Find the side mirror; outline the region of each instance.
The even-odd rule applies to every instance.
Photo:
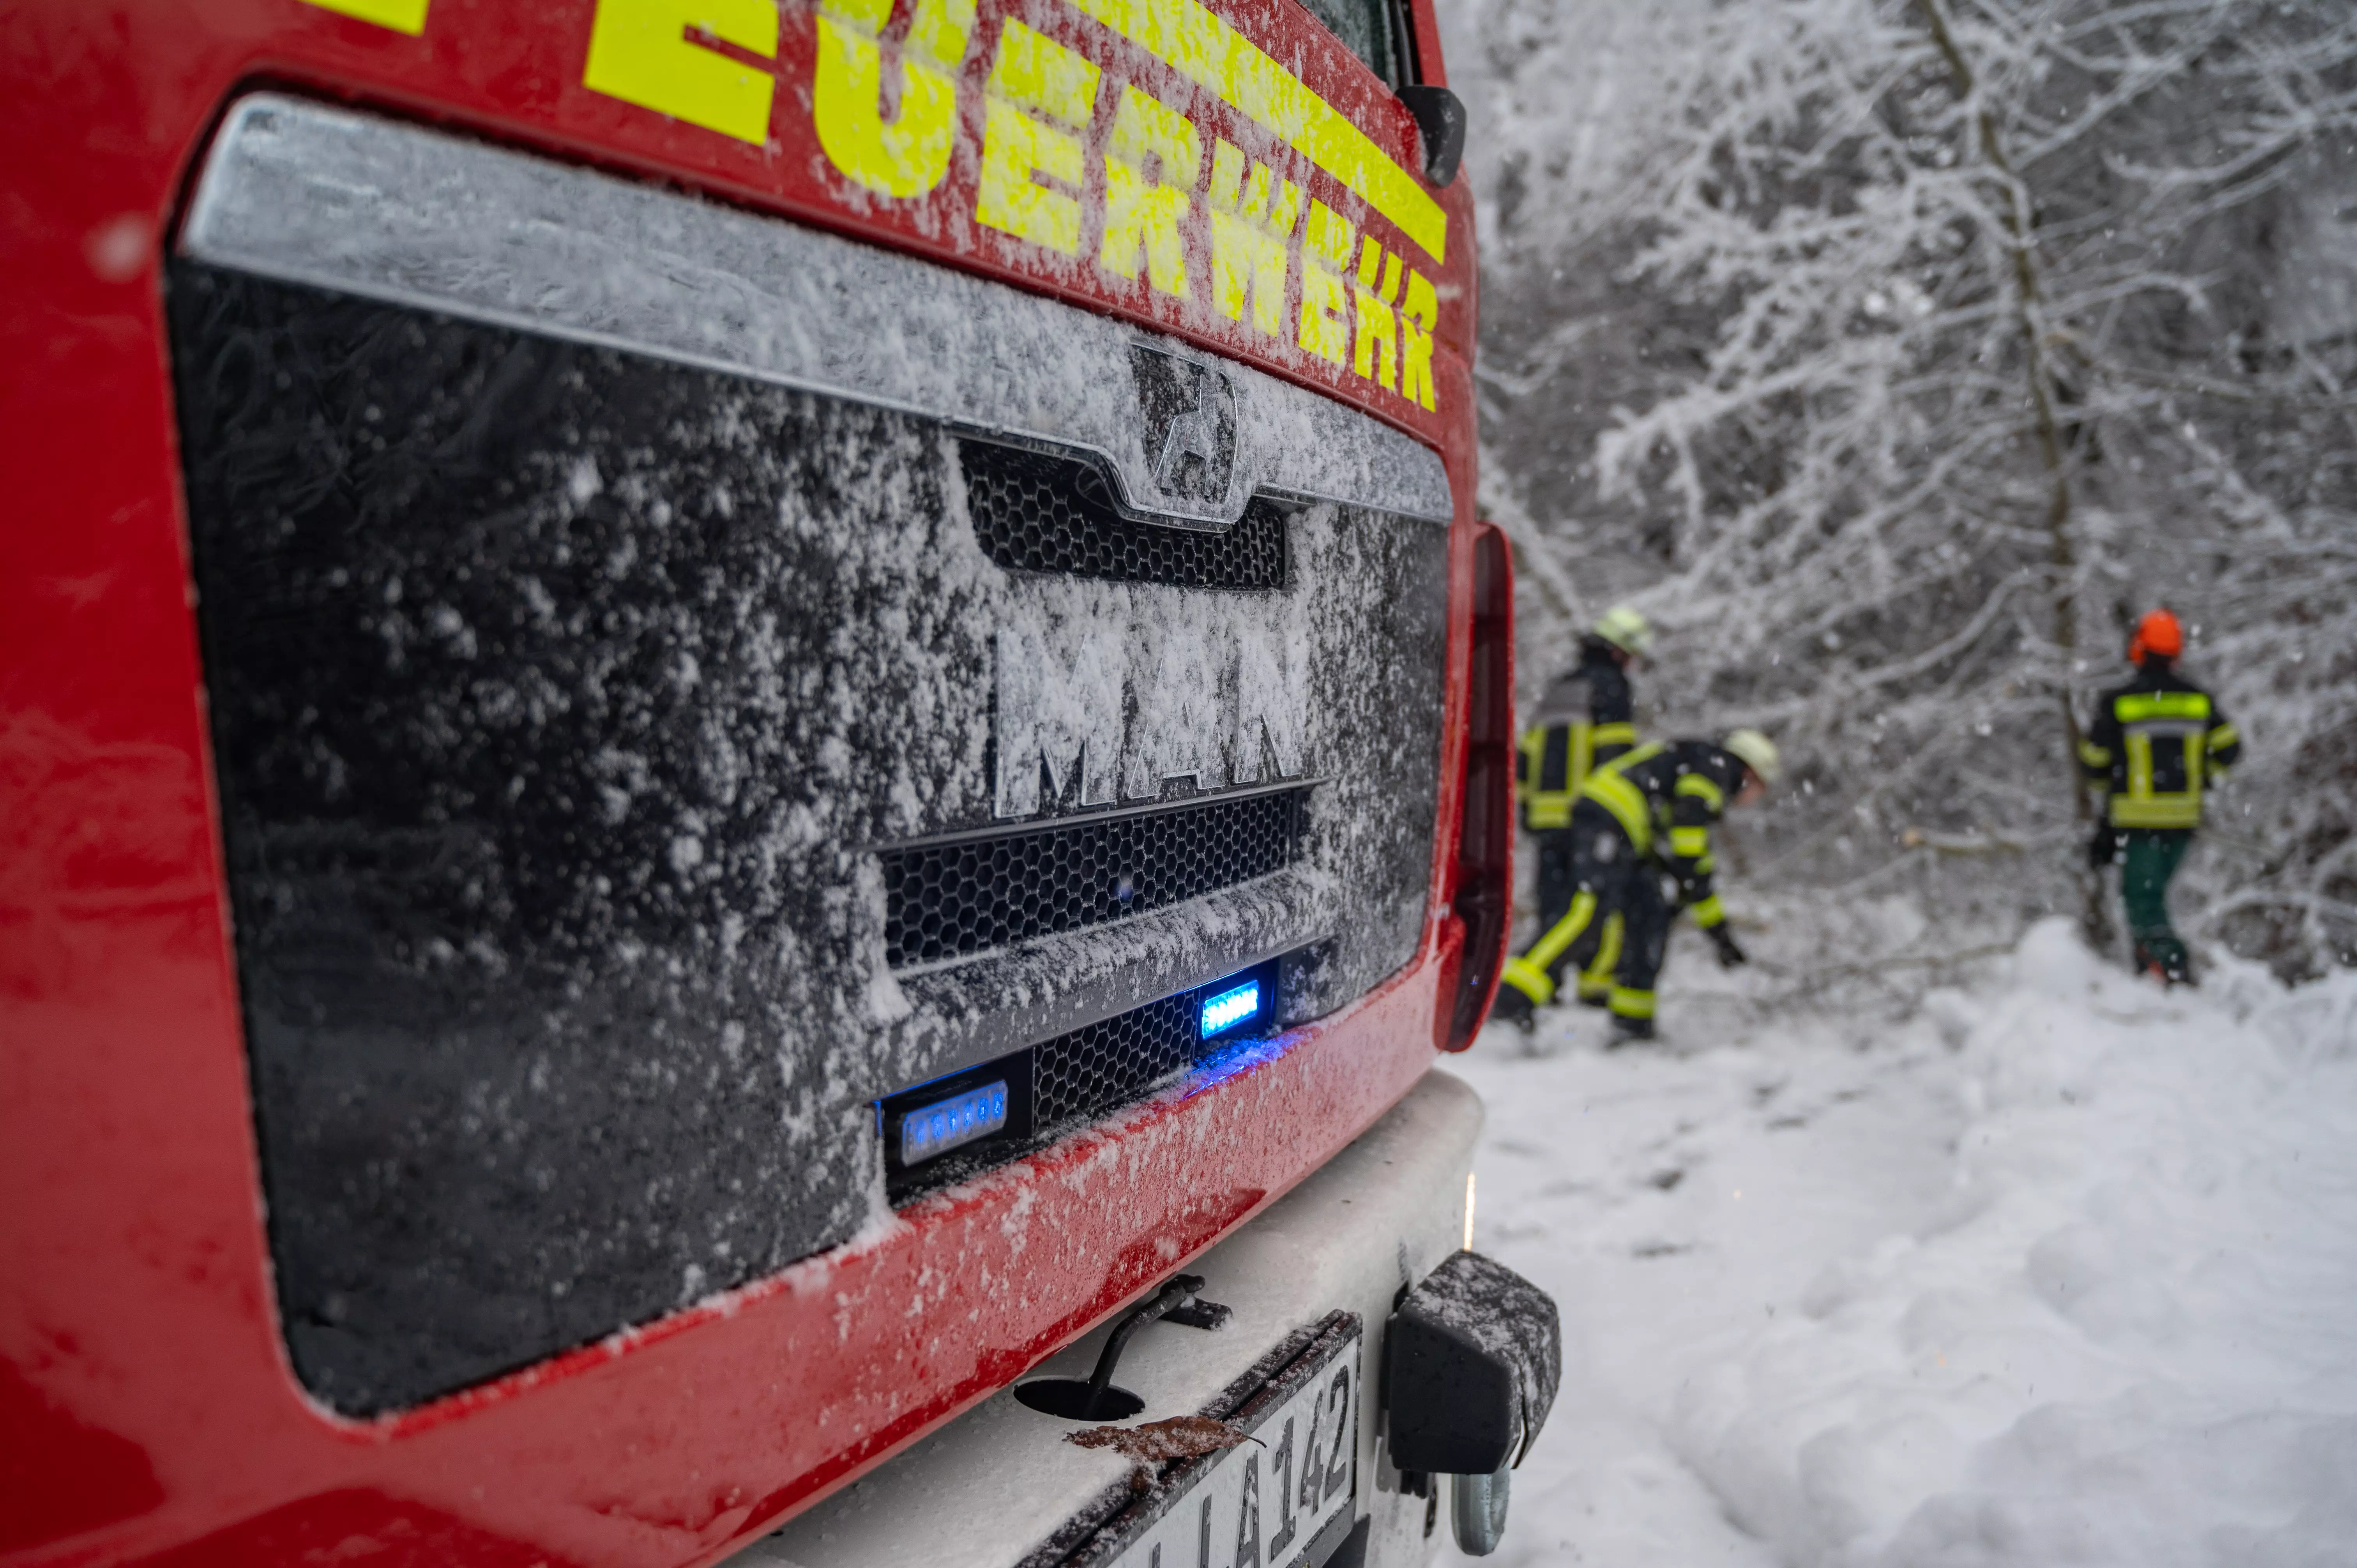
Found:
[[[1446,87],[1414,84],[1400,88],[1397,94],[1417,122],[1421,139],[1426,176],[1436,186],[1445,188],[1455,179],[1462,161],[1468,113],[1461,100]]]

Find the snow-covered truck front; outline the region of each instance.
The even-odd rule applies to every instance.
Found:
[[[674,1566],[715,1562],[1265,1567],[1423,1562],[1447,1529],[1481,1545],[1555,1384],[1553,1307],[1466,1240],[1477,1103],[1431,1063],[1480,1026],[1505,938],[1511,778],[1509,560],[1473,510],[1473,221],[1426,0],[35,0],[6,28],[7,518],[0,522],[0,1562]]]

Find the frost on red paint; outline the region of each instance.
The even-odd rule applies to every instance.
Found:
[[[20,18],[0,124],[28,155],[5,178],[36,220],[0,261],[0,343],[55,372],[0,432],[21,487],[0,536],[0,1026],[16,1055],[0,1180],[19,1202],[0,1245],[0,1359],[43,1420],[7,1428],[11,1473],[52,1505],[10,1516],[12,1554],[129,1563],[184,1551],[265,1563],[358,1541],[456,1563],[686,1563],[758,1532],[1010,1380],[1300,1180],[1394,1103],[1427,1064],[1440,929],[1427,909],[1452,811],[1460,534],[1446,515],[1469,487],[1470,211],[1465,191],[1422,188],[1413,121],[1349,53],[1289,5],[1242,3],[1220,15],[1268,64],[1253,89],[1195,80],[1135,38],[1138,17],[1043,5],[871,10],[613,0],[505,8],[441,0],[253,0],[231,13],[41,4]],[[1256,433],[1306,450],[1345,417],[1450,468],[1432,504],[1395,511],[1288,495],[1283,586],[1227,589],[1010,568],[978,547],[959,450],[976,431],[668,360],[666,393],[631,381],[628,346],[360,288],[195,260],[186,203],[233,104],[259,91],[551,162],[738,220],[851,238],[1283,384],[1327,413]],[[1320,796],[1291,875],[952,972],[882,963],[877,844],[996,820],[993,670],[1009,642],[1063,670],[1083,664],[1118,627],[1123,714],[1142,727],[1111,778],[1185,779],[1153,736],[1259,671],[1298,715],[1254,714],[1278,775],[1355,733],[1377,743]],[[1316,1020],[1009,1167],[890,1214],[870,1162],[875,1097],[963,1061],[981,1018],[1039,1038],[1290,923],[1354,935]],[[978,221],[994,102],[1055,129],[1006,51],[1020,27],[1097,72],[1075,178],[1025,177],[1079,212],[1071,252]],[[449,1352],[436,1375],[391,1343],[380,1279],[334,1262],[362,1236],[387,1241]],[[607,259],[565,258],[588,284],[694,269],[649,225]],[[865,59],[899,84],[823,127],[837,68]],[[1030,715],[1057,746],[1105,717],[1051,691]],[[366,840],[339,812],[391,795],[412,818],[397,839]],[[399,929],[398,963],[350,966],[354,931]],[[323,1035],[338,974],[380,987]],[[343,186],[349,247],[386,188]],[[419,372],[414,402],[361,382],[394,361]],[[1036,383],[962,366],[1013,408]],[[307,1207],[268,1184],[297,1168],[320,1177]],[[1197,781],[1225,788],[1242,772],[1215,746]],[[726,350],[738,336],[718,294],[704,325]],[[494,1068],[468,1067],[463,1039],[498,1036]],[[450,1206],[386,1204],[438,1185]]]

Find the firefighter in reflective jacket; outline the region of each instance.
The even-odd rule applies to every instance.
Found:
[[[1566,971],[1597,972],[1612,917],[1621,919],[1620,947],[1612,961],[1608,1002],[1617,1039],[1651,1038],[1654,1033],[1655,983],[1663,958],[1669,927],[1677,908],[1691,908],[1726,967],[1749,961],[1729,930],[1711,883],[1715,867],[1709,832],[1729,805],[1755,801],[1781,772],[1774,744],[1757,730],[1738,729],[1719,745],[1693,739],[1644,744],[1598,768],[1584,783],[1570,816],[1577,891],[1567,912],[1503,971],[1494,1012],[1527,1030],[1536,1010],[1555,999]],[[1663,873],[1676,881],[1677,905],[1663,897]]]
[[[1571,821],[1580,788],[1595,767],[1624,754],[1637,744],[1627,666],[1651,648],[1652,629],[1640,612],[1623,605],[1607,612],[1582,639],[1579,664],[1550,683],[1531,727],[1522,736],[1517,760],[1517,793],[1523,827],[1536,843],[1539,929],[1551,929],[1569,911],[1577,891]],[[1609,976],[1621,940],[1621,918],[1615,914],[1604,933],[1595,976],[1583,971],[1577,984],[1580,1001],[1605,1005]]]
[[[2117,857],[2123,861],[2122,890],[2136,968],[2175,984],[2192,982],[2188,950],[2169,923],[2166,892],[2200,822],[2204,788],[2222,783],[2242,751],[2238,734],[2212,696],[2176,673],[2175,661],[2184,648],[2182,628],[2165,607],[2146,614],[2132,638],[2127,655],[2139,672],[2133,681],[2103,695],[2081,747],[2081,762],[2098,800],[2101,820],[2090,850],[2091,864],[2099,871]]]

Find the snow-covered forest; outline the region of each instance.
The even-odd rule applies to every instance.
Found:
[[[1672,940],[1658,1045],[1605,1052],[1600,1015],[1556,1008],[1529,1041],[1497,1024],[1459,1064],[1490,1105],[1475,1244],[1544,1283],[1564,1306],[1566,1382],[1555,1419],[1516,1478],[1506,1563],[1929,1568],[2341,1563],[2356,1533],[2357,1347],[2343,1320],[2355,1280],[2357,965],[2357,8],[2328,0],[1458,0],[1442,7],[1482,222],[1482,503],[1516,545],[1521,693],[1527,705],[1606,607],[1631,600],[1661,631],[1637,682],[1640,725],[1655,736],[1770,729],[1791,770],[1762,812],[1729,814],[1721,887],[1757,961],[1721,974],[1690,933]],[[2204,988],[2167,993],[2126,972],[2115,884],[2086,867],[2093,817],[2071,758],[2097,693],[2124,680],[2130,624],[2163,602],[2187,623],[2187,673],[2218,693],[2247,745],[2173,894]]]
[[[2220,694],[2248,747],[2176,893],[2180,926],[2198,940],[2302,978],[2357,961],[2357,10],[2319,0],[1458,0],[1442,9],[1481,216],[1483,503],[1516,542],[1524,697],[1563,663],[1584,620],[1627,597],[1663,630],[1655,664],[1640,675],[1640,717],[1653,733],[1706,733],[1748,721],[1776,734],[1793,774],[1760,822],[1735,829],[1728,885],[1911,897],[1930,917],[1910,961],[2010,942],[2039,915],[2101,916],[2080,850],[2090,821],[2069,759],[2094,693],[2126,675],[2122,649],[2134,617],[2165,601],[2189,626],[2188,672]]]

